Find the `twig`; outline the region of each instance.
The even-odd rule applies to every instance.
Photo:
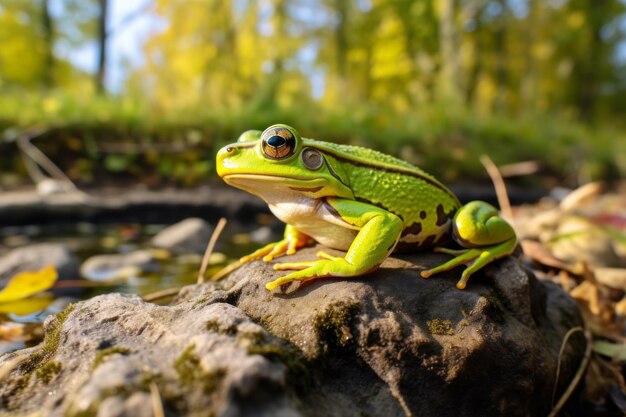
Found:
[[[217,281],[221,279],[225,276],[229,274],[233,271],[239,268],[243,263],[239,260],[236,261],[226,266],[214,274],[210,279],[212,281]]]
[[[227,222],[225,218],[220,218],[217,224],[208,244],[202,260],[201,267],[199,271],[197,279],[197,283],[203,283],[206,271],[208,267],[209,258],[212,253],[218,238],[225,226]]]
[[[592,349],[592,334],[587,330],[585,330],[581,327],[576,327],[569,330],[564,338],[559,355],[559,360],[553,394],[553,402],[556,392],[561,364],[561,358],[565,347],[569,339],[574,333],[581,332],[584,334],[586,341],[586,349],[582,360],[576,373],[567,388],[551,411],[548,417],[556,417],[576,388],[582,377],[587,367],[591,357]]]
[[[38,148],[32,144],[32,140],[49,132],[49,130],[33,129],[30,133],[26,133],[19,137],[16,142],[21,151],[24,158],[26,167],[29,174],[35,183],[38,184],[45,180],[45,177],[38,168],[41,167],[49,175],[64,185],[64,191],[70,191],[75,193],[83,199],[89,198],[88,194],[78,189],[78,188],[67,175]]]
[[[165,417],[162,401],[161,397],[159,393],[158,387],[155,382],[150,382],[150,388],[151,400],[153,411],[153,417]]]
[[[119,285],[119,282],[103,282],[84,280],[64,280],[62,281],[58,281],[54,283],[53,288],[87,288],[96,287],[115,286]]]
[[[523,161],[525,162],[520,162],[503,165],[499,166],[499,171],[503,177],[511,177],[516,176],[531,175],[537,173],[541,167],[540,162],[538,161]]]
[[[36,130],[34,133],[21,135],[17,140],[17,144],[24,154],[25,154],[40,166],[51,176],[56,179],[65,183],[74,190],[79,190],[67,175],[59,168],[38,148],[31,143],[31,140],[48,132],[44,131]]]
[[[161,298],[164,298],[177,295],[180,291],[182,287],[177,287],[173,288],[170,288],[153,292],[142,296],[142,299],[147,302],[151,302]]]
[[[497,167],[487,155],[481,155],[480,160],[485,168],[493,183],[503,218],[509,221],[513,220],[513,215],[505,184],[503,179]]]

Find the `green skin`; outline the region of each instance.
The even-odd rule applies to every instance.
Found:
[[[518,243],[513,228],[499,216],[496,208],[484,202],[474,201],[462,206],[454,195],[435,178],[409,163],[369,149],[302,138],[295,129],[286,125],[274,125],[263,131],[249,131],[242,134],[237,142],[221,149],[217,155],[217,173],[226,183],[256,195],[265,200],[274,214],[287,224],[283,240],[268,245],[241,259],[245,263],[259,258],[267,262],[279,256],[292,254],[316,241],[328,247],[346,251],[345,257],[337,257],[319,251],[317,261],[274,264],[274,270],[296,270],[267,284],[266,289],[279,292],[282,287],[291,284],[288,290],[293,291],[303,282],[325,277],[354,277],[374,271],[393,252],[412,252],[432,247],[437,251],[453,255],[453,259],[439,266],[421,272],[422,278],[463,265],[468,265],[457,284],[458,289],[465,288],[470,275],[496,259],[512,253]],[[436,246],[450,240],[451,237],[464,248],[457,251]]]

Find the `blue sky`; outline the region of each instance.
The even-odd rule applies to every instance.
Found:
[[[109,90],[113,92],[121,91],[126,75],[128,66],[138,67],[143,63],[144,57],[142,46],[149,36],[163,27],[163,23],[149,13],[144,13],[121,26],[122,20],[153,1],[141,0],[110,0],[109,30],[115,29],[109,41],[108,53],[107,79],[106,83]],[[97,60],[97,46],[95,41],[79,48],[58,52],[84,71],[95,72]]]

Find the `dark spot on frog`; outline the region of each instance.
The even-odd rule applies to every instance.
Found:
[[[421,212],[420,210],[420,217],[421,219],[425,219],[427,216],[427,215],[426,211],[422,210]]]
[[[437,226],[443,226],[449,219],[450,221],[450,215],[444,211],[442,203],[437,206]]]
[[[422,224],[419,222],[415,222],[409,226],[404,228],[402,232],[401,236],[405,236],[410,234],[414,235],[418,235],[421,233],[422,229]]]
[[[425,248],[432,247],[437,237],[436,235],[430,235],[426,237],[420,246],[420,248]]]

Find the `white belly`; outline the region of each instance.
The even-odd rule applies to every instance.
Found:
[[[359,230],[338,218],[329,210],[323,200],[306,198],[300,198],[293,200],[269,204],[269,207],[273,214],[282,221],[292,226],[301,232],[311,237],[321,244],[328,247],[341,250],[347,250],[350,246]]]

